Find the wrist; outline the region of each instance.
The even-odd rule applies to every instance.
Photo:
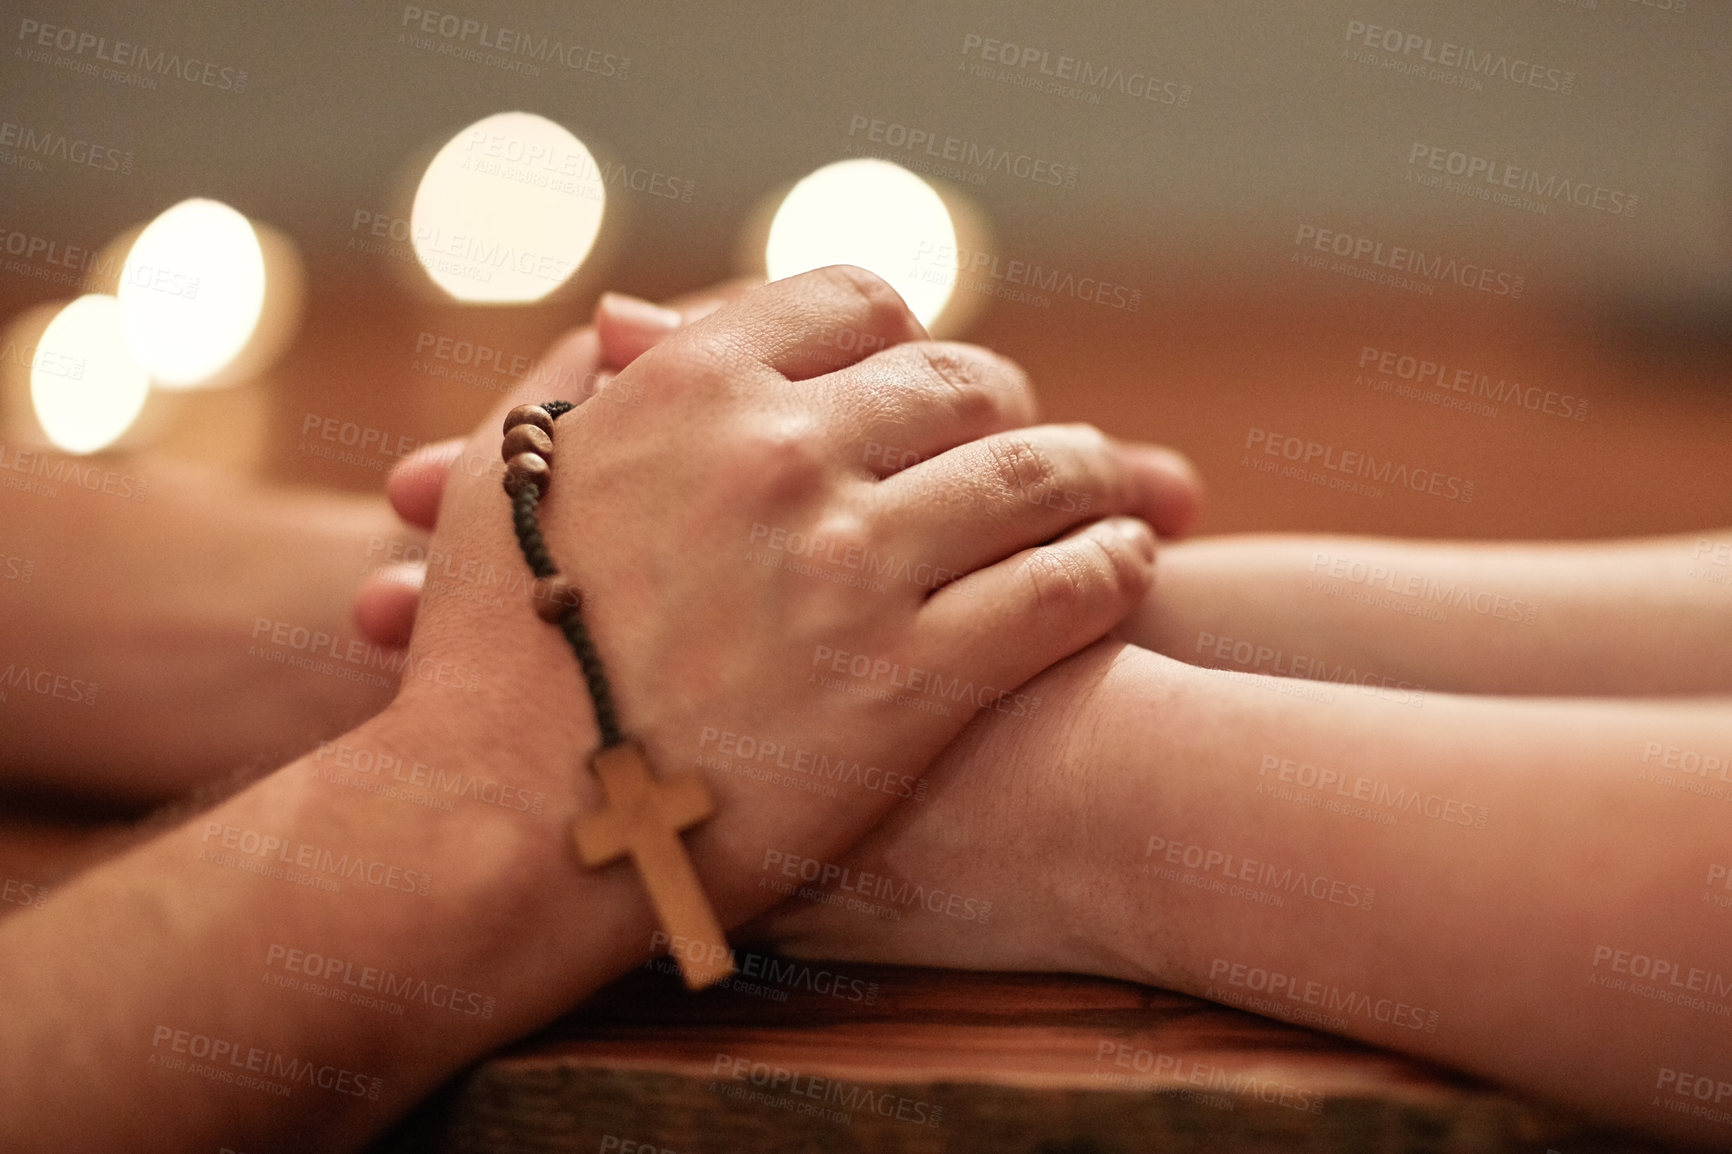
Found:
[[[255,885],[254,921],[271,929],[257,949],[279,966],[317,956],[334,971],[314,978],[327,989],[344,988],[344,1001],[392,1003],[389,1014],[349,1014],[362,1034],[352,1042],[404,1077],[438,1079],[464,1062],[539,1026],[649,954],[649,932],[627,872],[582,870],[570,851],[569,824],[577,805],[572,754],[543,760],[544,771],[484,748],[464,729],[463,711],[430,712],[411,698],[311,752],[194,824],[202,843],[277,838],[277,848],[248,867],[278,880]],[[412,1053],[403,1048],[406,1024],[416,1041]],[[283,917],[284,901],[294,903],[293,916]]]
[[[1172,988],[1178,979],[1171,939],[1172,912],[1164,903],[1171,887],[1157,884],[1144,872],[1149,835],[1185,805],[1181,780],[1190,765],[1207,756],[1194,737],[1208,675],[1180,662],[1132,645],[1121,645],[1095,671],[1087,687],[1078,694],[1079,714],[1074,730],[1081,742],[1070,791],[1071,807],[1064,815],[1072,837],[1065,856],[1076,865],[1066,873],[1075,898],[1062,903],[1079,960],[1077,971]]]

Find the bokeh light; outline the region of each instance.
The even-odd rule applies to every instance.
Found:
[[[534,113],[508,111],[485,118],[456,133],[436,154],[420,180],[410,215],[411,241],[417,258],[432,280],[458,301],[504,304],[538,301],[569,280],[587,257],[600,230],[605,204],[603,176],[586,146],[564,127]]]
[[[886,161],[861,157],[826,165],[799,181],[782,201],[771,223],[765,249],[765,271],[772,281],[833,264],[851,264],[873,271],[895,287],[921,322],[930,325],[945,308],[955,285],[954,257],[942,263],[922,259],[923,254],[955,254],[956,229],[942,198],[926,181],[906,169]]]
[[[245,216],[223,203],[203,198],[183,201],[162,213],[144,228],[127,253],[117,290],[127,349],[159,387],[174,389],[216,384],[254,334],[265,300],[266,278],[264,258],[257,235]]]
[[[150,386],[149,372],[130,355],[123,330],[123,307],[116,297],[92,293],[78,298],[61,309],[45,328],[37,344],[30,371],[31,398],[38,423],[53,445],[72,453],[91,453],[111,445],[130,428],[144,405]]]

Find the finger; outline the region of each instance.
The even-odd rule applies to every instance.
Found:
[[[386,479],[386,491],[393,508],[404,521],[418,528],[432,530],[435,526],[446,480],[453,464],[462,453],[466,437],[425,444],[393,467]]]
[[[1037,407],[1025,373],[1016,364],[984,349],[960,343],[917,341],[899,345],[821,380],[847,393],[851,406],[865,405],[857,439],[864,468],[881,478],[977,438],[1033,423]]]
[[[726,304],[701,321],[688,325],[660,347],[659,352],[677,349],[712,351],[719,344],[750,363],[757,363],[793,382],[842,369],[868,356],[908,341],[927,339],[927,333],[899,295],[884,279],[864,270],[846,265],[828,267],[769,283]],[[738,365],[723,364],[716,367],[737,383]]]
[[[1006,692],[1102,637],[1143,601],[1152,583],[1157,543],[1149,526],[1133,517],[1114,517],[1084,525],[1049,544],[1025,550],[942,588],[921,607],[919,622],[923,643],[934,647],[933,669],[969,669],[976,678],[968,703],[989,708]]]
[[[1090,425],[1045,425],[999,433],[965,444],[890,477],[876,486],[875,495],[893,510],[910,510],[909,515],[890,514],[899,527],[894,547],[945,569],[967,573],[1052,539],[1079,524],[1118,514],[1148,517],[1157,503],[1146,459],[1125,453],[1120,445]]]
[[[1204,488],[1200,475],[1190,460],[1181,453],[1164,447],[1125,443],[1121,443],[1120,448],[1147,486],[1148,507],[1139,512],[1162,539],[1176,539],[1189,535],[1201,517],[1204,504]]]
[[[665,302],[666,306],[680,312],[684,323],[688,325],[709,315],[725,304],[764,284],[764,277],[747,275],[720,282],[697,291],[679,295]]]
[[[615,370],[623,368],[638,356],[685,325],[701,319],[762,282],[760,278],[742,277],[720,283],[697,292],[676,297],[663,307],[626,294],[605,293],[598,302],[595,321],[603,364]]]
[[[416,565],[398,565],[380,569],[366,579],[357,593],[354,608],[354,620],[361,633],[376,645],[396,648],[406,646],[410,639],[420,603],[425,574],[424,567]]]
[[[622,368],[675,332],[685,323],[680,311],[659,306],[640,298],[617,293],[604,293],[598,301],[594,317],[594,325],[599,340],[603,364],[617,370]]]

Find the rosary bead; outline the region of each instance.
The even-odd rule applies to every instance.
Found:
[[[551,578],[538,578],[532,583],[531,596],[538,615],[544,620],[557,625],[570,612],[579,608],[581,604],[581,593],[562,576],[555,576]]]
[[[511,457],[508,462],[504,483],[507,493],[514,495],[526,484],[534,483],[543,497],[548,493],[551,477],[551,470],[545,458],[533,452],[524,452]]]
[[[527,404],[515,407],[506,416],[502,431],[507,434],[518,425],[528,424],[550,435],[553,430],[553,418],[541,405]]]
[[[505,434],[502,446],[502,458],[508,461],[522,453],[533,453],[550,462],[553,456],[553,442],[549,435],[533,424],[519,424]]]

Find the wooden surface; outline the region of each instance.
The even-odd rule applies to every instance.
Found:
[[[1118,982],[1061,976],[957,973],[903,968],[793,963],[786,973],[686,996],[664,962],[670,973],[636,972],[543,1033],[460,1076],[377,1147],[375,1153],[579,1151],[654,1154],[862,1151],[890,1154],[1147,1154],[1154,1151],[1239,1152],[1652,1152],[1668,1146],[1596,1127],[1568,1114],[1396,1056],[1169,992]],[[743,969],[762,974],[762,957]]]
[[[1393,1054],[1166,991],[1121,982],[1054,975],[985,974],[772,959],[742,950],[742,973],[721,987],[689,995],[665,958],[633,973],[541,1033],[461,1074],[377,1144],[371,1154],[588,1151],[597,1154],[802,1154],[809,1151],[866,1151],[883,1154],[1147,1154],[1154,1152],[1357,1154],[1507,1152],[1577,1154],[1652,1154],[1675,1147],[1597,1127],[1569,1113]],[[0,874],[53,890],[73,873],[133,844],[143,831],[126,821],[82,822],[41,813],[0,815]],[[0,918],[21,907],[0,905]]]

